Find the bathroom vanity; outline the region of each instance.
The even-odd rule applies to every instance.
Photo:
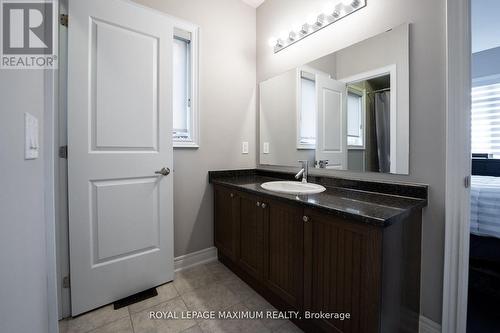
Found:
[[[215,221],[214,238],[220,260],[278,309],[300,311],[302,319],[292,320],[306,332],[418,332],[420,294],[421,214],[427,203],[427,186],[415,185],[358,181],[329,177],[310,176],[309,181],[326,187],[326,192],[310,195],[294,195],[272,192],[261,188],[262,183],[275,180],[293,180],[293,174],[257,169],[247,170],[209,172],[209,179],[214,188]],[[342,320],[325,318],[330,314],[349,313],[350,318]],[[319,317],[305,320],[308,313]]]

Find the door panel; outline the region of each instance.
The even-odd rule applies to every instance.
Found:
[[[219,251],[230,258],[236,259],[237,235],[237,222],[239,207],[239,203],[238,196],[234,192],[222,187],[216,186],[215,189],[215,234],[214,236],[215,240],[215,244]]]
[[[303,232],[302,209],[292,206],[273,201],[269,201],[264,219],[265,231],[265,254],[264,283],[270,288],[286,302],[295,308],[300,309],[302,304],[303,290]]]
[[[159,250],[159,230],[160,226],[159,211],[159,195],[156,176],[141,179],[101,181],[92,182],[91,214],[92,222],[93,265],[103,264],[111,260],[124,259],[131,255],[139,254],[146,251]],[[131,232],[135,237],[130,237]]]
[[[305,310],[313,312],[350,312],[351,320],[324,319],[317,322],[327,331],[354,332],[377,332],[378,304],[379,298],[374,291],[379,289],[379,279],[377,274],[380,261],[373,253],[374,246],[372,245],[376,240],[378,230],[356,224],[330,216],[318,214],[311,210],[306,210],[305,213],[310,219],[305,228],[305,267],[307,274],[305,286]]]
[[[326,168],[341,169],[347,170],[347,108],[346,103],[347,93],[346,84],[321,75],[316,75],[317,128],[316,162],[318,166],[320,160],[328,160]]]
[[[92,48],[91,66],[90,70],[92,77],[90,81],[96,85],[91,91],[95,109],[93,117],[93,150],[158,150],[158,70],[159,66],[158,49],[158,39],[145,33],[136,32],[127,28],[92,18],[91,26],[92,30],[91,40]]]
[[[171,108],[172,44],[173,27],[167,17],[129,2],[117,0],[69,0],[70,23],[68,34],[68,177],[72,315],[76,315],[172,280],[174,275],[173,266],[173,177],[156,175],[155,171],[165,167],[172,167],[172,112]]]
[[[238,263],[249,273],[258,279],[262,279],[263,257],[263,210],[257,197],[244,194],[241,194],[240,199],[239,232],[239,242]]]

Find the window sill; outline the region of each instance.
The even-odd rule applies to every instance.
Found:
[[[314,150],[316,149],[315,144],[300,144],[295,147],[299,150]]]
[[[198,149],[199,147],[199,145],[198,144],[194,142],[190,142],[174,141],[173,144],[173,148],[183,148]]]
[[[348,146],[348,148],[347,146],[348,150],[365,150],[365,147],[363,146]]]

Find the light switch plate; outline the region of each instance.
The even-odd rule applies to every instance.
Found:
[[[25,113],[25,160],[37,159],[39,156],[39,128],[38,119],[34,116],[29,113]]]
[[[249,146],[248,142],[242,142],[242,154],[248,154],[249,150]]]
[[[263,145],[263,153],[265,154],[269,154],[269,142],[264,142]]]

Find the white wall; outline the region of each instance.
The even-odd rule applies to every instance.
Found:
[[[256,166],[256,45],[256,10],[239,0],[136,0],[136,2],[155,8],[169,14],[192,22],[200,26],[200,100],[201,140],[199,149],[174,149],[174,223],[175,257],[213,246],[213,198],[212,189],[208,182],[208,171],[221,169],[252,168]],[[249,141],[249,154],[241,155],[241,141]]]
[[[425,0],[420,1],[408,0],[387,0],[369,1],[367,7],[314,34],[278,53],[274,54],[268,44],[269,38],[283,30],[287,30],[296,22],[304,22],[308,13],[321,11],[327,0],[268,0],[257,9],[257,78],[259,82],[325,55],[375,35],[404,23],[411,23],[410,38],[410,176],[404,176],[339,172],[334,174],[341,176],[378,180],[422,182],[430,185],[429,198],[429,205],[424,211],[423,222],[421,312],[425,316],[437,322],[441,322],[444,234],[445,162],[445,24],[445,1]]]
[[[0,70],[0,268],[0,332],[41,332],[48,332],[49,319],[47,290],[48,282],[48,274],[46,252],[46,232],[44,214],[44,150],[41,151],[41,159],[24,161],[24,112],[29,112],[39,119],[40,139],[43,139],[44,117],[44,85],[43,70]]]

